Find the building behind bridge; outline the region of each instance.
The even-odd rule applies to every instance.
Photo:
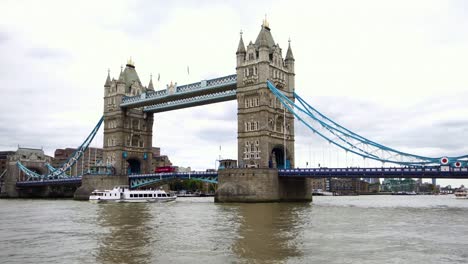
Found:
[[[161,167],[166,167],[171,166],[173,165],[168,156],[166,155],[161,155],[161,152],[159,147],[153,147],[152,150],[152,171],[154,172],[156,168]]]
[[[81,175],[88,172],[99,164],[102,164],[103,158],[103,148],[98,148],[88,147],[85,151],[81,159],[75,164],[71,170],[71,175]],[[56,149],[54,153],[54,157],[52,160],[51,165],[56,168],[60,167],[78,150],[75,148],[67,148],[63,149]]]
[[[18,197],[18,193],[16,189],[16,182],[19,180],[26,180],[26,176],[20,172],[16,164],[19,161],[27,168],[32,171],[39,174],[46,174],[47,170],[44,164],[52,162],[52,157],[45,154],[43,149],[18,147],[17,151],[4,151],[0,152],[0,168],[3,168],[0,172],[1,179],[0,180],[0,197]]]

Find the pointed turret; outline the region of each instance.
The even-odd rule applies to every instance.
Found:
[[[294,57],[292,51],[290,43],[291,41],[289,40],[288,50],[287,51],[285,61],[292,60],[290,61],[294,61]]]
[[[152,75],[150,75],[150,80],[149,84],[147,88],[149,90],[154,90],[154,88],[152,80]]]
[[[125,89],[129,89],[135,81],[136,82],[142,87],[143,86],[141,83],[137,73],[135,69],[134,61],[130,58],[127,62],[125,69],[121,68],[121,72],[119,78],[119,83],[125,83]]]
[[[121,69],[119,77],[118,82],[124,83],[126,81],[124,79],[123,66],[121,66]]]
[[[267,47],[271,49],[275,44],[275,42],[270,31],[269,23],[267,22],[266,18],[265,18],[261,27],[261,31],[259,33],[255,42],[255,47],[256,45],[257,49],[261,47]]]
[[[108,73],[104,87],[110,87],[111,85],[110,73],[110,69],[108,69]]]
[[[246,53],[246,49],[245,48],[242,36],[242,30],[240,33],[240,39],[238,47],[236,54],[238,55],[239,54],[244,54]]]

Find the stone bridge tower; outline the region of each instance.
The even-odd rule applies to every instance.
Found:
[[[268,23],[264,20],[255,43],[250,42],[246,48],[241,35],[237,51],[237,86],[238,116],[238,160],[239,168],[227,168],[218,171],[218,188],[215,195],[215,202],[310,202],[312,198],[312,190],[310,180],[299,177],[279,177],[278,169],[294,167],[294,116],[287,111],[267,87],[267,80],[271,81],[274,85],[290,99],[294,100],[293,94],[295,85],[294,59],[290,44],[284,59],[280,46],[274,42]]]
[[[104,162],[111,165],[114,169],[114,174],[119,175],[126,175],[134,173],[149,173],[151,169],[152,149],[152,138],[153,114],[149,113],[144,113],[142,108],[128,109],[124,109],[120,108],[123,97],[139,95],[153,89],[152,80],[148,87],[144,87],[141,83],[132,60],[130,59],[126,65],[125,69],[122,69],[118,80],[110,79],[109,73],[104,86],[104,130],[103,155]]]
[[[282,49],[274,41],[267,21],[264,20],[255,43],[250,42],[246,48],[241,35],[237,51],[237,90],[238,112],[238,162],[240,168],[283,168],[294,167],[294,116],[286,110],[280,102],[269,90],[266,83],[268,79],[289,98],[294,101],[293,93],[295,85],[294,60],[293,54],[289,43],[285,58],[282,57]]]

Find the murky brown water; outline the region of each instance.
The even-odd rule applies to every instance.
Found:
[[[67,200],[0,200],[0,263],[380,263],[468,263],[468,200],[457,200],[451,196],[357,196],[353,197],[315,197],[313,204],[214,204],[212,198],[180,198],[175,202],[163,204],[97,204]]]

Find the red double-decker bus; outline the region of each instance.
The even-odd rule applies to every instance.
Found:
[[[155,169],[155,173],[166,173],[175,172],[177,171],[177,167],[173,166],[161,166],[163,167],[158,167]]]

